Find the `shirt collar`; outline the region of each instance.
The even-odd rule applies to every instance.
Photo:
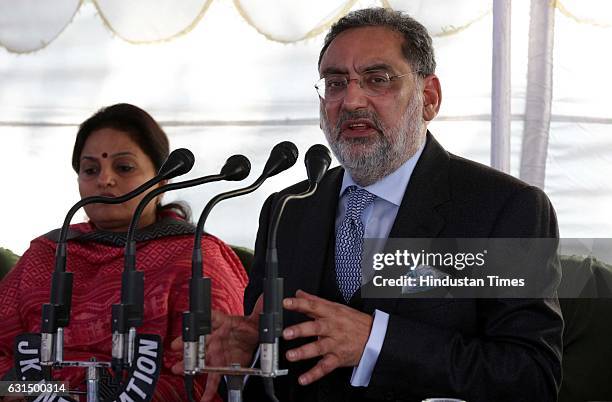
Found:
[[[366,187],[362,187],[355,183],[349,172],[345,169],[340,191],[341,198],[347,188],[353,185],[364,189],[373,194],[399,207],[413,171],[426,143],[423,144],[414,155],[405,162],[395,171],[376,182]]]

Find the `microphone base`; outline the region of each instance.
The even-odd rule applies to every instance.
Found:
[[[89,369],[90,368],[111,368],[111,362],[103,361],[92,360],[88,361],[63,361],[60,363],[54,365],[54,368],[59,368],[76,367]]]
[[[279,369],[271,372],[267,372],[258,368],[236,367],[229,366],[227,367],[215,367],[207,366],[207,367],[199,371],[203,373],[213,373],[227,375],[246,375],[263,377],[268,378],[272,378],[280,376],[287,375],[289,370],[285,369]]]

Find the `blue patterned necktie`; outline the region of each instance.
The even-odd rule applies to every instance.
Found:
[[[346,190],[348,200],[344,218],[339,227],[336,234],[335,256],[336,270],[336,275],[338,286],[346,302],[348,302],[352,296],[361,286],[361,264],[363,248],[363,240],[365,231],[361,216],[366,207],[373,202],[376,196],[363,189],[356,186],[349,186]]]

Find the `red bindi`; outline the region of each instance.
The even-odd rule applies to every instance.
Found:
[[[105,152],[103,153],[102,154],[102,158],[107,158],[108,156],[109,155]]]

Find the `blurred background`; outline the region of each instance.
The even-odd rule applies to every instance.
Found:
[[[371,6],[384,6],[404,10],[426,25],[433,37],[443,94],[441,113],[429,128],[448,151],[489,165],[500,158],[506,162],[495,166],[544,189],[556,207],[562,237],[612,237],[612,117],[610,105],[612,58],[606,44],[612,42],[612,2],[605,0],[432,0],[372,1],[342,0],[0,0],[0,245],[21,254],[33,238],[60,226],[69,207],[78,200],[76,176],[69,162],[78,125],[100,107],[125,101],[146,109],[167,131],[173,148],[188,147],[196,154],[196,166],[187,179],[217,172],[230,154],[242,153],[251,159],[253,168],[249,183],[258,175],[273,145],[283,140],[294,141],[303,155],[311,144],[326,142],[319,128],[317,96],[313,86],[318,77],[317,58],[327,27],[349,10]],[[301,155],[297,166],[267,182],[258,192],[220,204],[211,214],[206,230],[232,244],[253,247],[260,207],[268,195],[306,177]],[[241,183],[215,184],[168,194],[165,201],[185,200],[197,217],[210,197]],[[79,213],[74,221],[85,219]]]

